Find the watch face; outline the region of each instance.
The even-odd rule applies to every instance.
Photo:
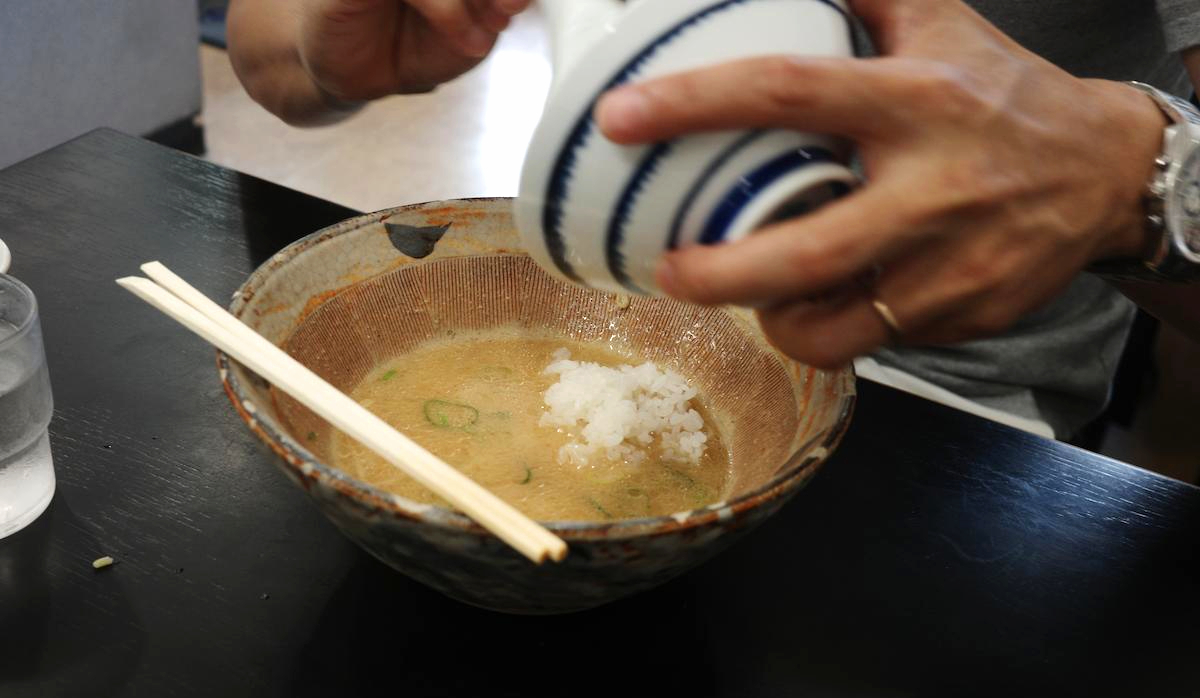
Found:
[[[1181,240],[1193,255],[1200,255],[1200,147],[1195,147],[1184,161],[1177,175],[1173,189],[1173,200],[1170,207],[1174,209],[1174,227],[1181,236]]]
[[[1192,217],[1200,217],[1200,179],[1192,179],[1183,183],[1183,187],[1181,191],[1181,208],[1185,216]]]

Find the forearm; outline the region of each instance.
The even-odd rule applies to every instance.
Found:
[[[300,15],[295,3],[288,0],[234,0],[229,8],[227,21],[229,54],[233,68],[250,96],[265,108],[285,121],[294,125],[319,125],[337,121],[354,111],[356,105],[338,101],[318,87],[303,65],[298,47],[300,39]]]

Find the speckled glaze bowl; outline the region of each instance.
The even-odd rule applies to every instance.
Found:
[[[650,359],[670,365],[697,383],[730,448],[733,470],[729,497],[710,506],[663,517],[605,522],[547,522],[548,527],[569,542],[570,551],[564,562],[535,566],[471,520],[451,510],[406,500],[353,478],[328,464],[329,425],[221,353],[218,358],[221,377],[231,401],[251,429],[280,457],[281,466],[343,533],[393,568],[462,602],[510,613],[556,613],[587,609],[655,586],[710,558],[776,512],[814,473],[838,443],[851,417],[855,397],[853,370],[822,371],[791,362],[768,345],[750,315],[742,311],[694,307],[663,299],[619,297],[563,283],[540,269],[520,248],[508,199],[476,199],[427,203],[364,215],[317,232],[285,248],[255,271],[234,297],[232,312],[345,392],[351,390],[374,365],[430,339],[469,329],[516,325],[542,331],[549,328],[580,341],[620,341]]]

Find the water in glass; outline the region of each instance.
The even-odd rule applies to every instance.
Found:
[[[35,306],[28,289],[0,275],[0,539],[15,532],[35,519],[46,508],[56,488],[48,437],[48,428],[53,408],[51,391]]]

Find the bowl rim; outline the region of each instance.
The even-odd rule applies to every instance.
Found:
[[[369,509],[375,515],[384,514],[448,530],[494,538],[493,534],[464,514],[440,506],[417,502],[378,488],[325,463],[274,421],[260,420],[258,413],[266,411],[255,404],[232,368],[236,363],[226,353],[216,350],[216,364],[225,393],[249,429],[275,453],[308,491],[313,483],[325,486]],[[820,435],[797,448],[768,482],[734,499],[720,501],[699,508],[661,516],[607,521],[544,521],[538,522],[568,541],[607,540],[662,534],[701,526],[719,520],[723,521],[796,491],[834,451],[847,430],[856,405],[857,392],[853,365],[846,365],[848,392],[842,396],[837,418],[820,444],[814,442]],[[378,222],[400,212],[512,201],[512,197],[480,197],[442,200],[410,204],[355,216],[321,229],[292,242],[257,267],[238,288],[229,309],[238,318],[269,276],[299,255],[332,238]]]

